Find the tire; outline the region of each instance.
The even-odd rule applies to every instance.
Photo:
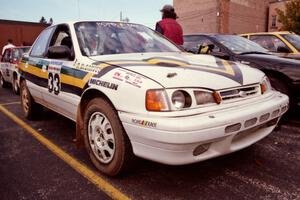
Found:
[[[0,73],[0,84],[2,88],[7,88],[8,86],[8,84],[4,79],[2,75],[2,73]]]
[[[41,111],[42,110],[42,106],[36,103],[32,97],[27,87],[26,82],[24,79],[21,83],[20,91],[21,101],[22,110],[25,117],[30,120],[35,119]]]
[[[114,176],[119,175],[128,170],[131,166],[133,162],[134,157],[131,145],[128,137],[117,115],[116,111],[113,107],[107,100],[100,98],[95,98],[90,101],[87,106],[84,112],[84,138],[85,146],[90,157],[94,165],[103,173],[110,176]]]
[[[13,75],[12,88],[14,93],[18,95],[20,92],[20,90],[17,79],[17,75],[15,74]]]

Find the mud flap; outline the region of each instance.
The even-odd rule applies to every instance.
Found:
[[[83,117],[81,111],[81,107],[79,104],[77,112],[76,127],[76,145],[78,149],[84,148],[84,134],[83,136],[84,132],[83,128],[84,126],[83,121]]]

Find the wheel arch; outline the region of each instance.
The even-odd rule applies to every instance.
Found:
[[[99,97],[104,99],[116,110],[115,106],[114,105],[107,95],[103,92],[97,89],[93,88],[89,88],[85,90],[81,96],[81,99],[77,109],[76,126],[76,144],[78,148],[80,148],[84,147],[83,132],[83,121],[84,111],[89,101],[95,98]]]
[[[271,76],[273,77],[281,80],[288,84],[289,88],[292,87],[292,81],[288,76],[281,72],[273,70],[262,70],[268,77]]]

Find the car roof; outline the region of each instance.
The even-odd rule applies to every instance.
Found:
[[[187,34],[183,35],[184,37],[189,36],[212,36],[210,37],[222,35],[225,36],[239,36],[241,35],[229,34],[215,33],[201,33],[197,34]]]
[[[17,46],[15,47],[11,48],[13,49],[26,48],[30,48],[32,46]]]
[[[288,31],[279,31],[275,32],[263,32],[249,33],[239,34],[243,36],[250,35],[274,35],[289,34],[295,34],[295,33]]]
[[[50,27],[64,24],[71,25],[73,25],[77,23],[84,22],[95,22],[110,23],[117,23],[121,24],[119,23],[126,24],[141,25],[142,25],[142,24],[127,22],[113,21],[97,20],[82,20],[78,21],[68,21],[55,24],[54,24],[48,27]]]

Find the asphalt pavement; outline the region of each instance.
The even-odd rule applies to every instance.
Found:
[[[45,109],[37,121],[29,121],[24,118],[21,112],[20,97],[13,94],[11,90],[0,88],[0,105],[12,113],[23,122],[53,143],[69,155],[88,168],[95,174],[92,178],[103,178],[104,185],[110,185],[126,196],[132,199],[148,199],[152,200],[162,199],[166,200],[195,199],[294,199],[300,199],[300,116],[300,110],[296,111],[294,115],[285,120],[282,125],[267,137],[250,147],[235,153],[191,165],[179,166],[168,166],[137,158],[136,165],[129,173],[121,177],[111,178],[99,173],[93,165],[84,149],[77,149],[73,140],[75,136],[75,123],[51,111]],[[2,112],[0,112],[0,199],[104,199],[117,198],[112,196],[98,185],[76,170],[66,161],[61,159],[22,127]]]

